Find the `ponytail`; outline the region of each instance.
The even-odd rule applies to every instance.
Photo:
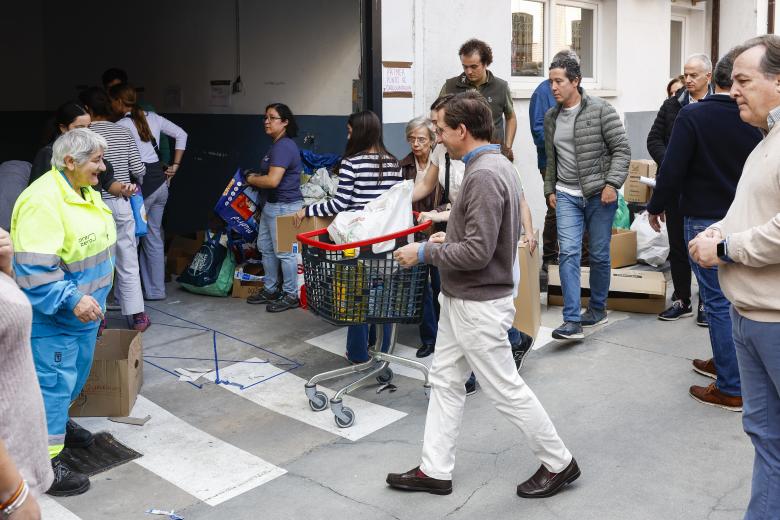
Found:
[[[138,132],[141,141],[146,142],[151,141],[153,137],[144,112],[137,104],[137,94],[134,88],[126,84],[119,84],[109,88],[109,96],[113,99],[121,101],[125,105],[130,107],[130,116]]]

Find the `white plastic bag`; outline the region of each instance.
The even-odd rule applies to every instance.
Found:
[[[330,174],[326,168],[320,168],[315,173],[310,180],[309,183],[310,183],[321,188],[329,199],[334,196],[338,188],[338,184],[336,180],[332,178]]]
[[[395,185],[379,197],[368,203],[363,210],[339,213],[334,220],[328,227],[328,231],[331,238],[335,243],[340,244],[356,242],[394,233],[414,226],[412,211],[412,195],[414,187],[414,180],[407,180]],[[383,253],[393,249],[395,241],[392,240],[372,245],[372,252],[377,253]]]
[[[665,222],[661,224],[661,229],[660,233],[653,230],[649,223],[649,217],[648,212],[644,211],[636,215],[630,229],[637,232],[637,260],[653,266],[658,267],[666,261],[670,251],[669,241]]]

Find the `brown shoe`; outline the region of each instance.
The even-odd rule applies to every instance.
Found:
[[[717,375],[716,368],[714,364],[714,360],[711,358],[707,360],[694,359],[692,363],[694,371],[702,375],[709,377],[713,379],[717,379]]]
[[[705,387],[695,385],[690,387],[689,392],[694,399],[705,404],[722,408],[731,411],[742,411],[742,398],[739,396],[729,396],[723,393],[717,388],[715,383],[711,383],[709,386]]]
[[[517,487],[517,495],[524,498],[543,498],[552,496],[559,492],[565,485],[570,483],[577,479],[581,474],[578,466],[576,460],[572,459],[571,463],[561,472],[556,474],[549,471],[542,465],[532,477]]]
[[[419,466],[404,473],[398,474],[392,473],[388,474],[386,481],[388,485],[394,488],[410,491],[423,491],[434,494],[441,495],[449,495],[452,491],[452,481],[432,478],[426,475],[420,470]]]

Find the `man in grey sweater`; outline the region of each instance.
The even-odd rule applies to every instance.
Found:
[[[387,482],[393,488],[445,495],[451,493],[456,443],[466,396],[464,384],[473,369],[481,382],[482,387],[501,413],[524,433],[541,466],[532,477],[518,486],[517,493],[520,497],[535,498],[551,496],[581,475],[577,463],[561,440],[544,408],[514,368],[507,332],[514,318],[513,289],[513,267],[520,233],[519,206],[521,190],[518,178],[510,162],[501,155],[499,146],[490,144],[493,126],[489,105],[479,93],[469,91],[455,96],[439,109],[436,125],[438,137],[453,158],[462,159],[466,166],[461,193],[451,210],[447,233],[435,233],[427,243],[410,244],[396,251],[395,258],[404,268],[423,262],[438,266],[441,276],[441,309],[436,348],[430,374],[432,389],[427,415],[421,465],[405,473],[388,475]]]

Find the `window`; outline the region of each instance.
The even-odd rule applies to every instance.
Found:
[[[669,75],[671,79],[678,76],[683,72],[683,48],[684,26],[684,21],[681,19],[673,19],[671,20],[670,35],[670,71]]]
[[[512,5],[512,76],[523,76],[540,77],[544,75],[544,4],[538,1],[520,0],[513,0]]]
[[[597,26],[597,5],[591,2],[572,0],[512,0],[512,26],[511,71],[516,83],[522,84],[532,78],[534,83],[538,83],[538,78],[547,76],[547,69],[554,55],[559,51],[569,49],[577,53],[580,58],[582,75],[585,80],[595,81],[597,74],[596,60]]]

